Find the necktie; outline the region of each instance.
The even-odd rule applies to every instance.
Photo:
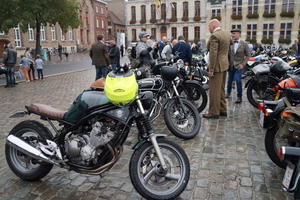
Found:
[[[234,40],[234,43],[238,43],[240,42],[236,40],[235,42]]]

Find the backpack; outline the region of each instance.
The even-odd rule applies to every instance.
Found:
[[[282,111],[280,121],[279,119],[278,126],[278,133],[281,138],[291,140],[291,141],[300,142],[300,105],[295,106],[291,106],[291,105],[285,97],[281,98],[286,102],[288,106]]]
[[[131,58],[131,68],[138,68],[141,64],[141,58],[139,57],[140,58],[136,58],[136,45],[135,47],[133,46],[131,50],[130,56]]]

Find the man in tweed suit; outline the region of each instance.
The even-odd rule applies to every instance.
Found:
[[[218,119],[220,115],[223,116],[227,116],[227,110],[225,96],[225,89],[226,77],[229,64],[228,57],[229,46],[233,43],[230,34],[230,32],[220,28],[220,22],[216,19],[214,19],[209,22],[209,30],[212,34],[207,44],[207,48],[209,52],[209,75],[210,79],[209,84],[209,98],[210,102],[208,114],[203,114],[203,118],[211,118]]]
[[[110,65],[110,60],[108,54],[106,45],[103,42],[103,35],[98,35],[97,38],[98,42],[97,42],[93,44],[89,54],[92,60],[92,65],[95,65],[96,72],[96,76],[95,80],[97,80],[101,78],[106,78],[106,76],[108,72],[108,68]]]
[[[241,38],[241,30],[239,29],[234,29],[232,30],[231,31],[231,36],[234,41],[233,45],[230,46],[231,64],[230,62],[231,68],[228,72],[227,91],[226,97],[227,99],[230,95],[232,90],[232,82],[234,81],[236,82],[237,90],[237,98],[235,102],[236,103],[241,103],[242,101],[242,79],[241,81],[243,69],[245,67],[248,60],[250,56],[250,52],[248,44],[243,40]]]

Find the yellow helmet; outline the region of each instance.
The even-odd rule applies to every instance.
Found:
[[[131,70],[126,71],[128,72],[119,72],[113,71],[108,74],[106,78],[106,83],[104,89],[106,95],[109,100],[114,104],[122,106],[132,102],[136,98],[138,91],[138,85],[136,80],[135,75]]]

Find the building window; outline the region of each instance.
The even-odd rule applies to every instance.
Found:
[[[146,32],[146,28],[143,28],[140,30]]]
[[[30,41],[34,41],[34,31],[30,26],[29,24],[28,27],[28,40]]]
[[[137,41],[136,30],[137,29],[132,29],[132,39],[133,41]]]
[[[141,7],[141,18],[142,20],[146,20],[146,7],[147,6],[143,5]]]
[[[99,13],[99,5],[96,5],[96,13]]]
[[[257,32],[257,24],[248,24],[247,27],[247,38],[254,39],[252,38],[256,38]]]
[[[232,14],[237,15],[243,14],[242,13],[242,0],[234,0],[232,4]]]
[[[296,0],[283,0],[282,5],[282,11],[285,12],[293,11],[294,9],[294,1]]]
[[[183,36],[187,41],[188,39],[188,27],[183,27]]]
[[[135,6],[132,6],[131,9],[131,18],[132,20],[136,20],[136,10]]]
[[[239,24],[233,24],[232,26],[231,24],[231,29],[241,29],[241,25]]]
[[[53,24],[51,27],[51,37],[52,41],[55,41],[56,40],[55,27]]]
[[[195,16],[200,16],[200,1],[195,1]]]
[[[45,30],[45,26],[43,25],[41,25],[40,29],[40,33],[41,41],[45,41],[46,39]]]
[[[101,14],[104,14],[104,8],[105,7],[101,6]]]
[[[86,23],[88,26],[89,23],[88,16],[86,16]]]
[[[212,12],[212,16],[221,16],[221,9],[213,9]]]
[[[100,23],[99,22],[99,18],[96,18],[96,27],[99,28]]]
[[[200,28],[201,27],[197,26],[195,27],[194,28],[194,38],[196,39],[200,39]]]
[[[157,5],[153,4],[151,6],[151,19],[156,19],[156,6]]]
[[[281,23],[280,26],[280,38],[291,38],[292,23]]]
[[[171,29],[171,33],[172,39],[177,39],[177,28],[176,27],[172,27]]]
[[[166,19],[166,4],[164,3],[165,4],[161,4],[161,19],[167,20]]]
[[[61,37],[61,41],[64,41],[65,39],[65,35],[62,29],[60,29]]]
[[[151,28],[151,35],[156,35],[156,28]]]
[[[177,18],[177,3],[171,3],[172,5],[172,17]]]
[[[102,19],[101,28],[105,28],[104,21],[104,19]]]
[[[271,13],[275,13],[276,0],[265,0],[264,12]]]
[[[273,38],[274,26],[274,24],[263,24],[263,38]]]
[[[183,2],[183,17],[188,17],[188,2]]]
[[[82,43],[84,42],[83,33],[83,29],[81,29],[80,32],[80,39]]]
[[[258,0],[248,0],[248,13],[251,14],[258,13]]]
[[[14,28],[14,32],[15,46],[17,47],[21,47],[21,42],[20,31],[19,24],[18,26]]]
[[[87,42],[90,42],[89,35],[89,30],[87,30],[86,34],[87,38]]]
[[[72,41],[73,41],[73,31],[71,27],[69,27],[69,40]]]

